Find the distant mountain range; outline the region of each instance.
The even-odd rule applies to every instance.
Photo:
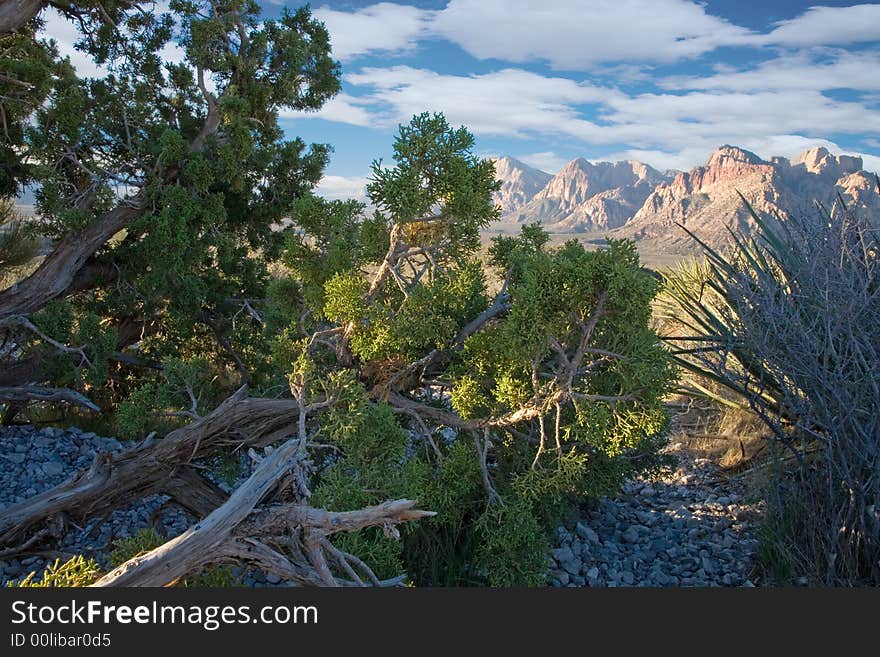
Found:
[[[759,214],[784,218],[796,212],[815,212],[815,202],[819,201],[829,207],[842,198],[848,207],[870,211],[880,220],[880,192],[875,175],[864,170],[861,157],[843,155],[835,156],[822,147],[810,149],[791,159],[774,157],[767,161],[742,148],[725,145],[715,151],[704,166],[696,167],[687,172],[671,171],[661,172],[642,162],[630,161],[592,163],[582,158],[571,161],[554,176],[528,166],[511,157],[496,158],[496,176],[503,184],[495,199],[502,209],[502,220],[507,223],[540,222],[553,232],[608,232],[611,236],[656,240],[660,245],[672,248],[694,246],[693,240],[676,224],[681,224],[712,245],[719,246],[729,241],[729,229],[749,232],[755,223],[736,193],[741,192]]]

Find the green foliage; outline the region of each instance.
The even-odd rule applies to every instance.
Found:
[[[375,211],[368,217],[361,202],[321,200],[310,193],[329,157],[330,147],[285,139],[278,120],[281,110],[316,110],[339,89],[339,65],[330,57],[328,32],[306,8],[264,21],[255,2],[171,0],[174,18],[111,3],[111,17],[84,47],[109,73],[96,79],[79,80],[46,44],[41,45],[55,69],[21,136],[38,179],[37,201],[46,235],[59,240],[95,225],[120,203],[116,189],[132,189],[145,204],[89,260],[99,274],[32,317],[44,336],[29,335],[26,349],[46,352],[45,381],[92,390],[114,416],[119,435],[130,437],[167,431],[206,414],[242,383],[263,394],[301,394],[303,403],[329,402],[306,423],[314,465],[311,505],[347,511],[397,498],[413,499],[439,515],[394,531],[376,528],[332,537],[336,546],[365,560],[381,578],[406,570],[416,584],[540,585],[545,581],[550,532],[566,510],[652,466],[667,423],[661,401],[675,374],[648,323],[657,282],[641,268],[632,242],[610,241],[606,249],[587,251],[575,241],[553,249],[540,225],[524,226],[521,236],[497,239],[489,257],[506,284],[502,293],[491,293],[479,258],[480,232],[498,217],[494,164],[474,155],[474,137],[439,114],[421,113],[398,130],[391,167],[374,161],[367,193]],[[111,559],[118,564],[161,543],[160,537],[147,530],[117,543]],[[183,63],[162,64],[159,52],[173,36],[187,53]],[[229,583],[228,571],[216,568],[189,582]],[[71,348],[48,349],[56,341]]]
[[[33,264],[38,252],[39,242],[34,236],[33,231],[25,222],[23,218],[15,209],[11,199],[0,199],[0,290],[15,282],[28,266]]]
[[[126,0],[107,0],[98,8],[92,3],[72,3],[64,12],[80,35],[79,48],[103,67],[96,78],[80,79],[68,61],[61,59],[53,43],[36,37],[37,20],[18,33],[0,38],[0,76],[8,135],[0,152],[4,164],[0,192],[4,198],[24,185],[34,185],[41,237],[74,242],[82,230],[99,224],[114,207],[125,212],[142,196],[147,209],[135,211],[111,240],[98,245],[70,290],[31,319],[47,336],[74,349],[63,353],[35,335],[24,335],[28,357],[39,355],[41,381],[86,392],[117,417],[122,433],[131,436],[168,428],[167,413],[192,408],[176,364],[186,363],[186,379],[198,396],[197,412],[206,411],[242,382],[244,369],[253,388],[276,385],[285,375],[273,369],[272,348],[277,321],[287,326],[305,309],[300,298],[265,325],[260,315],[269,297],[277,301],[282,290],[276,286],[271,296],[268,266],[277,262],[288,235],[278,227],[302,208],[328,160],[330,147],[286,138],[278,121],[281,110],[316,110],[339,90],[339,65],[330,56],[329,33],[306,7],[264,21],[257,3],[241,0],[220,3],[174,0],[169,13],[141,8]],[[23,233],[2,228],[0,269],[5,269],[4,245],[23,245]],[[297,272],[309,294],[320,293],[324,280],[317,271],[307,280],[305,266]],[[163,63],[162,51],[174,40],[187,53],[183,62]],[[329,267],[350,268],[345,244],[333,247]],[[17,248],[15,266],[31,261],[35,240]],[[375,249],[375,230],[364,228],[364,250]],[[357,204],[340,203],[333,212],[358,213]]]
[[[225,565],[212,565],[203,569],[193,577],[187,579],[182,582],[181,586],[188,587],[205,588],[221,588],[242,586],[241,582],[235,575],[231,566]]]
[[[490,586],[502,587],[519,586],[539,586],[545,584],[550,563],[549,554],[550,547],[547,534],[535,516],[531,504],[523,500],[515,500],[507,505],[490,507],[477,521],[476,530],[481,539],[477,549],[475,565],[478,570],[487,573],[487,581]]]
[[[119,566],[133,558],[139,556],[156,548],[163,544],[165,541],[154,529],[142,529],[132,536],[115,540],[113,549],[109,556],[112,568]]]
[[[36,574],[35,570],[18,582],[7,582],[7,587],[16,587],[20,588],[29,587],[41,588],[60,587],[83,587],[91,585],[101,576],[100,568],[94,559],[87,559],[81,555],[76,555],[62,564],[59,558],[45,569],[42,578],[35,582]]]

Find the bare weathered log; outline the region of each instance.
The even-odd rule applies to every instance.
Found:
[[[189,511],[196,517],[203,518],[207,516],[215,509],[222,505],[228,498],[228,494],[218,486],[198,473],[193,467],[183,467],[175,470],[173,475],[163,482],[163,492],[171,497],[175,502]]]
[[[169,434],[162,440],[141,442],[117,454],[100,454],[90,468],[73,476],[65,482],[38,495],[11,506],[0,513],[0,547],[12,547],[26,540],[29,531],[60,513],[69,514],[71,518],[81,519],[104,514],[150,494],[165,493],[173,496],[180,491],[180,469],[191,461],[215,454],[225,447],[242,445],[263,446],[284,437],[290,426],[295,425],[299,410],[297,402],[290,399],[247,398],[247,388],[242,387],[207,416]]]
[[[32,402],[43,402],[62,403],[79,406],[95,412],[100,412],[100,408],[82,394],[68,388],[56,388],[33,385],[23,385],[19,386],[0,386],[0,402],[7,403],[22,404]]]
[[[288,441],[265,457],[248,480],[231,495],[227,502],[182,534],[146,554],[134,557],[98,580],[93,586],[166,586],[196,572],[208,564],[229,561],[248,562],[300,584],[333,586],[342,584],[331,571],[324,554],[327,549],[351,580],[363,582],[355,572],[345,554],[328,543],[326,537],[340,531],[354,531],[371,526],[380,526],[393,535],[397,524],[435,515],[431,512],[412,509],[415,502],[399,500],[356,511],[334,513],[301,504],[279,504],[255,511],[263,498],[293,470],[304,469],[306,457],[304,439],[296,438]],[[358,560],[360,566],[371,575],[370,581],[377,581],[367,566]],[[269,546],[287,545],[283,552]]]

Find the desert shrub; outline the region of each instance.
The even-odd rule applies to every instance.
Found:
[[[770,497],[770,516],[762,550],[775,564],[773,571],[826,584],[880,581],[880,319],[880,269],[876,229],[868,217],[855,215],[840,204],[829,212],[820,206],[815,216],[804,215],[773,223],[756,215],[757,234],[752,238],[737,237],[731,252],[725,255],[708,248],[703,284],[698,288],[678,274],[667,278],[671,320],[684,329],[668,337],[682,365],[742,396],[772,432],[776,473]]]
[[[87,559],[81,555],[77,555],[62,563],[58,559],[46,568],[41,579],[37,581],[35,570],[19,581],[6,583],[8,587],[82,587],[89,586],[101,576],[101,569],[95,560],[91,558]]]
[[[153,529],[142,529],[130,537],[126,537],[114,540],[113,549],[109,555],[111,566],[115,568],[133,558],[157,548],[165,542],[163,538]]]

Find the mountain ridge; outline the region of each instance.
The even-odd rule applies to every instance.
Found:
[[[749,233],[754,227],[754,220],[740,198],[740,192],[759,214],[784,219],[794,212],[811,211],[817,201],[830,206],[841,197],[848,207],[880,211],[880,201],[875,174],[865,171],[862,157],[843,154],[835,155],[822,145],[810,148],[791,158],[776,156],[767,160],[741,147],[724,144],[710,154],[705,164],[683,171],[660,171],[640,161],[592,162],[581,157],[570,161],[555,176],[537,170],[509,157],[504,158],[504,168],[496,173],[507,190],[502,208],[502,220],[508,223],[540,222],[553,232],[609,232],[612,236],[657,240],[670,246],[693,244],[693,240],[676,224],[682,224],[713,246],[729,242],[731,229]],[[529,197],[526,180],[534,187],[541,178],[550,176],[544,185]]]

